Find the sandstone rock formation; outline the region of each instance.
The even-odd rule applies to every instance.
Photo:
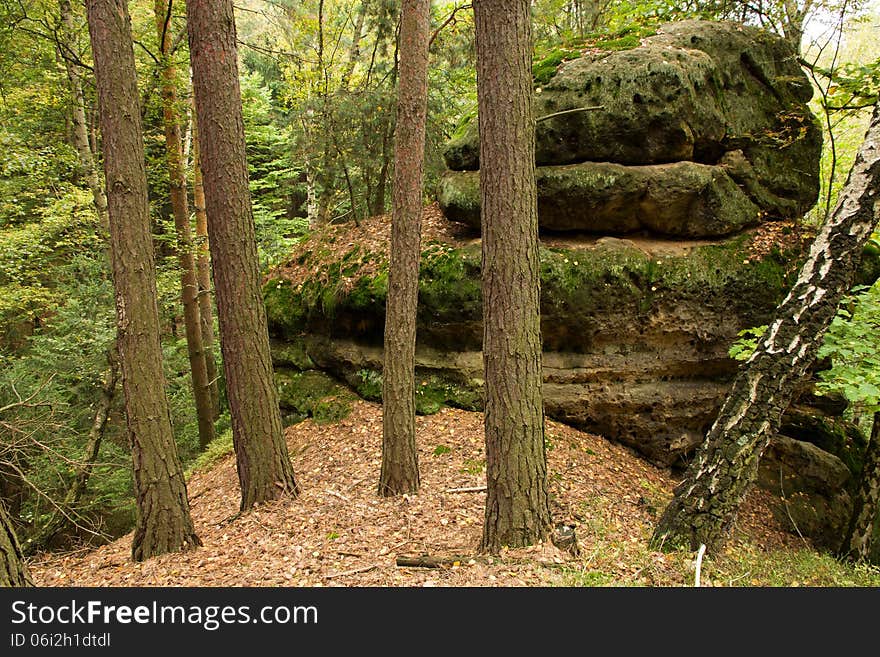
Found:
[[[643,229],[669,236],[712,237],[734,234],[769,217],[797,217],[814,205],[819,190],[818,161],[821,151],[821,132],[807,106],[813,90],[786,41],[760,30],[728,22],[685,21],[666,25],[632,50],[610,51],[588,49],[583,56],[563,63],[547,84],[536,87],[536,162],[538,166],[539,220],[542,228],[621,234]],[[451,218],[479,227],[479,198],[477,176],[479,145],[476,119],[470,119],[444,152],[450,171],[443,177],[437,197]]]
[[[811,90],[785,41],[758,30],[728,23],[691,21],[667,25],[631,51],[595,52],[562,64],[536,95],[539,116],[558,114],[536,124],[539,220],[542,234],[541,299],[545,410],[552,417],[631,446],[656,464],[683,466],[714,420],[738,366],[727,354],[740,330],[765,324],[788,289],[810,239],[789,219],[801,216],[816,200],[821,136],[807,107]],[[264,291],[276,367],[328,372],[371,400],[381,395],[382,345],[388,266],[387,244],[375,242],[385,220],[373,217],[356,229],[335,227],[297,248],[290,263],[265,282]],[[480,242],[474,233],[424,242],[419,288],[416,406],[428,414],[447,404],[478,411],[482,406],[482,316]],[[805,391],[789,411],[761,467],[761,484],[783,496],[779,511],[803,532],[831,546],[851,505],[849,491],[860,470],[858,434],[840,418],[844,405]],[[448,220],[479,229],[478,139],[473,119],[450,144],[445,154],[450,170],[440,182],[437,199]],[[288,413],[332,416],[347,397],[323,378],[283,371],[279,380],[288,392],[308,380],[307,394],[283,395]],[[596,105],[603,110],[566,112]]]

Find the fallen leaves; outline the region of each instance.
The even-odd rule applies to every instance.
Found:
[[[44,554],[31,563],[33,578],[42,586],[544,586],[562,582],[563,570],[606,573],[621,582],[641,584],[687,583],[680,566],[663,554],[645,552],[657,507],[670,495],[676,480],[668,473],[647,463],[626,448],[549,420],[546,429],[553,435],[554,447],[547,455],[554,521],[576,528],[583,557],[575,558],[548,542],[520,550],[504,550],[497,558],[478,555],[485,501],[485,473],[468,470],[467,463],[483,458],[483,415],[450,408],[417,420],[417,435],[422,486],[418,494],[382,499],[376,493],[381,453],[381,406],[359,401],[348,418],[334,425],[316,425],[310,420],[286,429],[301,495],[258,506],[246,514],[238,514],[239,495],[234,456],[230,454],[188,482],[193,518],[204,547],[188,553],[165,555],[140,564],[130,562],[130,535],[95,550],[64,555]],[[781,530],[769,510],[763,493],[755,493],[739,516],[739,529],[757,546],[777,548],[799,540]],[[400,554],[455,556],[444,568],[399,568],[395,561]],[[440,430],[447,452],[434,456]],[[639,502],[650,496],[652,505]]]

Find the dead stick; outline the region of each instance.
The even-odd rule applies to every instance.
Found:
[[[574,113],[599,110],[605,109],[604,105],[602,106],[595,106],[576,108],[557,112],[537,118],[535,121],[536,123],[560,116]]]
[[[469,493],[484,492],[488,489],[486,486],[476,487],[453,488],[445,490],[446,493]]]
[[[463,556],[449,556],[445,557],[441,556],[419,555],[398,555],[396,559],[396,565],[400,567],[429,568],[438,568],[451,567],[457,565],[466,564],[472,561],[484,563],[494,563],[483,557]]]
[[[351,575],[357,574],[370,571],[379,567],[376,563],[363,567],[346,571],[324,575],[324,579],[331,579]]]

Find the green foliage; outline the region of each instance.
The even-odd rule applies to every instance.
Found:
[[[868,288],[862,286],[853,289],[852,294],[844,299],[838,312],[825,335],[824,340],[818,354],[819,358],[831,357],[832,369],[819,372],[820,382],[816,389],[821,392],[841,392],[853,406],[873,413],[880,410],[880,282]]]
[[[195,473],[207,471],[214,465],[228,455],[234,453],[233,434],[231,429],[227,429],[215,437],[203,452],[202,452],[188,466],[185,473],[188,480]]]
[[[738,361],[747,361],[752,355],[758,347],[758,343],[761,337],[765,334],[768,327],[766,324],[758,327],[744,329],[738,333],[739,339],[733,343],[728,352],[729,356]]]
[[[438,445],[432,452],[434,456],[442,456],[443,454],[447,454],[451,452],[451,448],[445,445]]]
[[[376,370],[362,369],[355,372],[355,389],[360,396],[365,399],[371,401],[380,401],[382,397],[383,386],[382,373]]]

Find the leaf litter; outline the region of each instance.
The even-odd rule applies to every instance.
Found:
[[[554,521],[576,528],[581,554],[575,557],[548,542],[527,548],[505,550],[494,558],[479,554],[485,499],[485,480],[482,414],[449,408],[417,419],[421,488],[417,494],[384,499],[376,494],[381,459],[382,411],[378,404],[358,400],[348,418],[333,424],[316,424],[311,420],[286,428],[286,438],[301,493],[297,498],[272,501],[239,516],[239,492],[234,457],[231,453],[206,470],[195,473],[187,484],[194,524],[205,546],[189,552],[164,555],[138,564],[130,560],[131,534],[87,552],[37,555],[29,565],[38,586],[268,586],[279,587],[338,586],[545,586],[576,583],[644,585],[689,585],[688,564],[694,555],[684,552],[666,554],[649,550],[646,545],[658,515],[670,498],[677,479],[668,471],[649,464],[627,448],[551,420],[546,422],[549,491]],[[747,498],[731,540],[759,550],[803,547],[771,514],[768,493],[756,490]],[[431,569],[396,566],[397,555],[426,555],[451,558],[449,567]]]

